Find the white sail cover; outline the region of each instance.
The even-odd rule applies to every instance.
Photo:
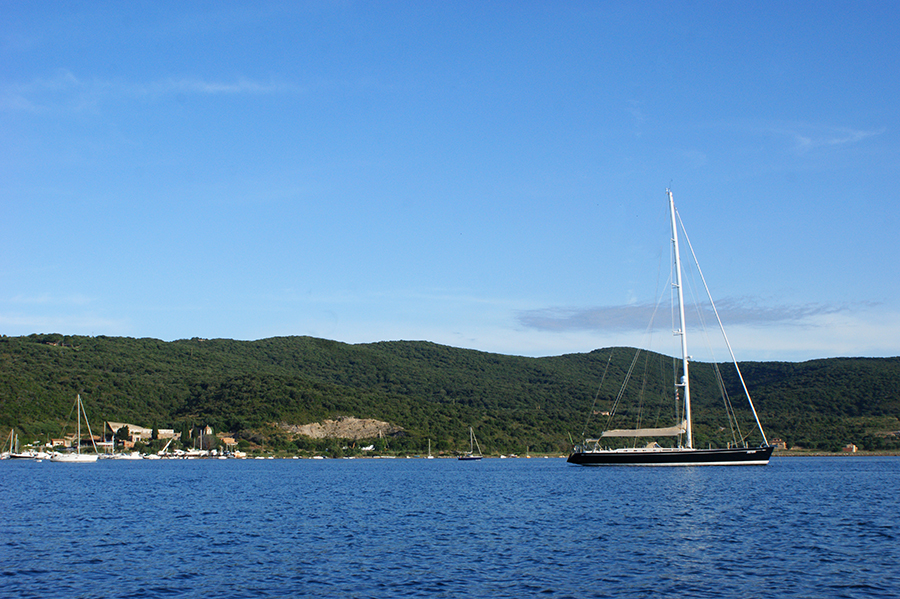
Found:
[[[617,429],[605,431],[601,433],[601,437],[656,437],[677,436],[685,433],[687,429],[687,421],[685,420],[679,425],[670,427],[658,428],[626,429]]]

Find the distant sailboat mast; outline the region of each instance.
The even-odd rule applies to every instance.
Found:
[[[81,412],[83,409],[80,398],[80,394],[78,394],[76,402],[76,442],[76,454],[80,455],[81,435],[81,425],[80,427]]]
[[[677,287],[680,329],[674,333],[681,337],[683,371],[681,382],[676,384],[676,389],[683,386],[684,394],[684,403],[686,426],[686,449],[692,449],[692,428],[689,375],[689,359],[687,351],[687,346],[682,278],[679,247],[674,201],[671,191],[667,190],[669,202],[672,233],[672,237],[675,265],[675,281],[672,286]]]

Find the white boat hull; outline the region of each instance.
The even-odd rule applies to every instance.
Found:
[[[96,462],[98,458],[98,454],[57,454],[50,458],[52,462],[75,463],[85,463]]]

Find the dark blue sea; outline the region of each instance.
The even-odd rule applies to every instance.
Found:
[[[349,460],[205,460],[101,461],[91,465],[7,460],[0,463],[0,596],[45,598],[252,597],[566,597],[855,598],[900,596],[900,458],[775,458],[768,467],[588,468],[567,465],[563,459],[487,459],[477,463],[445,459]]]

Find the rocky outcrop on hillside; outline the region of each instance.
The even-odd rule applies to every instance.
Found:
[[[387,422],[370,419],[362,419],[349,416],[302,425],[291,425],[283,423],[279,426],[290,433],[302,435],[316,439],[329,438],[336,438],[354,440],[393,436],[403,431],[402,427],[397,426]]]

